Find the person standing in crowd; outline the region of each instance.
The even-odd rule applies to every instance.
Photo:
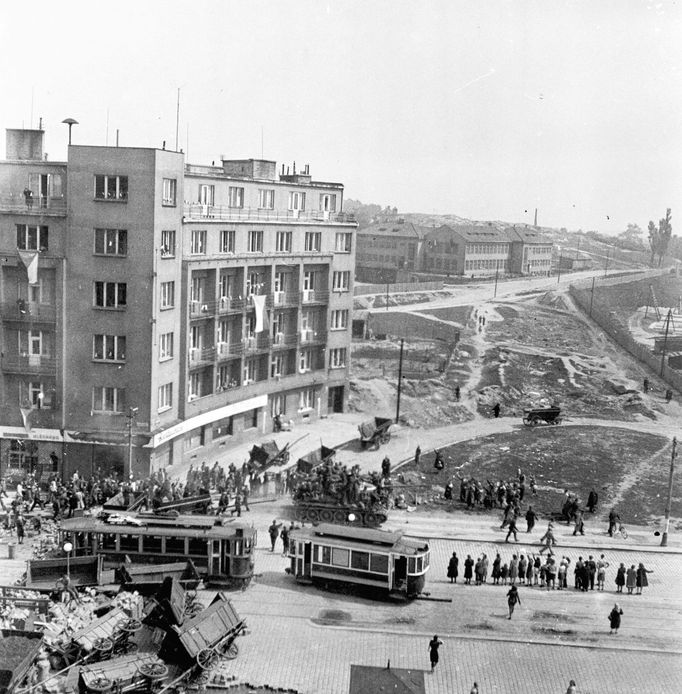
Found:
[[[525,516],[527,523],[527,533],[529,533],[533,530],[535,523],[537,519],[537,513],[533,509],[531,505],[526,512]]]
[[[624,564],[625,563],[621,563],[618,569],[615,581],[617,588],[617,593],[622,593],[626,580],[626,568]]]
[[[429,643],[429,647],[428,645],[430,656],[431,672],[433,672],[435,668],[439,661],[439,647],[443,645],[443,641],[439,639],[437,635],[434,635],[433,639]]]
[[[609,567],[609,563],[605,559],[604,555],[602,554],[597,562],[597,588],[600,592],[604,590],[605,578],[605,570]]]
[[[466,586],[471,584],[472,573],[474,562],[470,555],[468,555],[464,563],[464,577]]]
[[[623,610],[619,607],[618,603],[615,603],[613,608],[609,615],[610,627],[611,629],[610,634],[614,633],[618,634],[618,630],[621,625],[621,617],[623,614]]]
[[[515,585],[518,578],[518,560],[516,555],[513,555],[509,565],[509,577],[511,585]]]
[[[653,573],[653,570],[648,570],[644,567],[643,563],[639,563],[636,573],[636,586],[637,590],[636,594],[641,594],[643,587],[648,587],[648,582],[647,573]]]
[[[594,590],[594,586],[597,569],[597,565],[592,555],[589,555],[587,562],[585,564],[587,571],[589,586],[589,590]]]
[[[517,587],[513,584],[507,594],[507,598],[509,613],[508,619],[511,620],[516,604],[521,604],[520,598]]]
[[[612,508],[609,514],[608,521],[609,523],[608,528],[608,532],[609,536],[613,536],[613,535],[616,530],[616,524],[620,517],[615,508]]]
[[[495,558],[492,565],[492,571],[491,575],[493,580],[493,585],[498,585],[500,577],[501,571],[501,558],[499,552]]]
[[[447,572],[447,576],[450,580],[451,583],[456,583],[458,575],[458,565],[459,561],[456,552],[453,552],[452,556],[449,561],[448,566]]]
[[[626,585],[628,594],[632,594],[637,582],[637,572],[634,564],[626,571]]]

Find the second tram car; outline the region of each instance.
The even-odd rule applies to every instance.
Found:
[[[326,524],[320,524],[311,528],[301,528],[291,532],[289,551],[291,559],[290,572],[298,582],[322,585],[333,584],[352,584],[376,589],[386,595],[396,598],[413,598],[423,591],[425,583],[425,575],[429,568],[430,552],[428,544],[422,540],[404,538],[402,533],[373,529]]]
[[[124,516],[113,514],[108,516],[71,518],[61,521],[59,529],[60,547],[67,541],[72,543],[74,556],[86,556],[103,555],[106,561],[123,561],[127,556],[134,563],[160,563],[191,560],[201,571],[208,582],[221,585],[244,586],[252,579],[254,568],[254,554],[257,536],[254,528],[239,522],[225,521],[215,516],[181,515],[166,517],[149,513],[131,513]]]

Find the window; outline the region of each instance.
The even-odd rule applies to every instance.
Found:
[[[95,241],[94,254],[99,255],[104,255],[127,256],[127,231],[118,229],[95,229]]]
[[[114,282],[94,282],[95,290],[94,303],[96,307],[103,308],[124,308],[127,303],[127,284]]]
[[[305,252],[319,252],[321,247],[321,232],[305,232]]]
[[[260,209],[274,209],[274,197],[275,193],[274,189],[259,189],[259,201],[258,205]]]
[[[271,396],[271,414],[273,417],[278,414],[282,415],[286,415],[286,395],[280,393],[275,395]]]
[[[40,356],[44,354],[43,349],[46,349],[45,354],[48,354],[47,346],[48,334],[38,330],[18,331],[18,343],[19,353],[23,356]]]
[[[128,197],[128,176],[95,175],[95,198],[99,200],[120,201],[125,201]]]
[[[365,571],[369,571],[369,558],[370,556],[368,552],[353,551],[351,555],[351,568],[360,570]]]
[[[302,374],[311,370],[312,360],[312,351],[309,349],[302,349],[299,355],[299,370]]]
[[[164,258],[174,257],[176,250],[176,239],[175,230],[162,230],[161,235],[161,257]]]
[[[221,299],[228,299],[232,298],[234,282],[234,276],[227,274],[221,274],[219,280],[219,295]]]
[[[305,210],[305,205],[306,193],[304,192],[293,191],[289,193],[289,210],[296,211],[301,211]]]
[[[263,273],[259,272],[249,272],[247,279],[246,293],[247,297],[253,294],[258,295],[261,291],[264,286],[264,277]]]
[[[97,412],[116,413],[122,413],[125,409],[125,389],[114,387],[100,387],[98,386],[93,388],[92,410]]]
[[[50,404],[46,401],[43,382],[38,382],[32,381],[28,383],[28,397],[32,408],[39,409],[50,409]]]
[[[331,330],[342,330],[347,328],[348,320],[348,310],[346,309],[331,310],[331,322],[330,326]]]
[[[201,350],[203,347],[203,336],[204,334],[202,325],[191,325],[190,328],[189,338],[190,346],[190,350]]]
[[[42,278],[38,277],[38,283],[29,285],[28,289],[29,291],[29,301],[33,303],[43,303],[44,288]]]
[[[197,303],[203,303],[204,299],[205,280],[205,276],[195,276],[194,273],[191,279],[190,292],[190,301]]]
[[[171,408],[172,404],[173,385],[172,383],[168,383],[163,385],[158,388],[158,411],[161,412]]]
[[[247,359],[244,363],[243,381],[243,385],[246,385],[255,381],[256,379],[256,359]]]
[[[346,232],[337,232],[335,240],[335,250],[338,252],[351,252],[352,237],[352,233]]]
[[[285,292],[287,287],[287,279],[286,281],[287,272],[277,271],[274,277],[274,292],[277,293],[281,292]]]
[[[93,341],[93,359],[99,361],[125,361],[126,357],[126,337],[113,335],[95,334]]]
[[[191,247],[190,251],[192,255],[205,254],[206,252],[206,230],[192,230],[191,237]]]
[[[263,231],[249,231],[248,238],[248,252],[263,252]]]
[[[219,392],[227,388],[232,388],[239,385],[238,380],[235,376],[237,375],[231,366],[223,365],[218,368],[216,380],[216,386]]]
[[[350,275],[350,271],[333,271],[333,290],[338,291],[349,291]]]
[[[201,396],[201,382],[200,373],[196,372],[190,375],[188,383],[188,399],[191,400]]]
[[[314,551],[315,561],[318,563],[327,564],[331,564],[331,547],[318,545],[314,545]]]
[[[203,205],[210,206],[214,205],[215,190],[215,186],[206,184],[200,184],[199,189],[199,197],[198,202]]]
[[[235,230],[220,230],[220,253],[235,253]]]
[[[234,208],[244,208],[244,187],[234,187],[230,186],[228,193],[228,201],[229,207]]]
[[[44,251],[48,250],[48,226],[31,226],[23,224],[16,225],[17,237],[17,248],[23,250],[40,250]]]
[[[313,271],[304,271],[304,280],[303,287],[304,291],[309,291],[315,289],[315,277],[316,273]]]
[[[283,311],[274,311],[272,314],[271,326],[272,336],[275,344],[279,344],[281,341],[283,336],[285,324],[285,319]]]
[[[277,354],[272,357],[271,362],[270,377],[274,378],[282,375],[284,360],[282,354]]]
[[[176,179],[163,178],[162,197],[162,204],[165,205],[176,206],[176,191],[177,183]]]
[[[389,565],[388,556],[384,555],[374,554],[370,554],[370,571],[377,573],[388,574]]]
[[[332,565],[342,567],[348,567],[349,563],[350,550],[345,549],[337,547],[333,547],[331,561]]]
[[[331,212],[336,212],[336,194],[320,194],[320,203],[319,207],[320,211]]]
[[[233,433],[233,418],[231,415],[230,417],[224,418],[213,423],[213,440],[227,436],[231,436]]]
[[[292,231],[278,231],[276,234],[276,252],[283,252],[290,253],[292,246]]]
[[[162,282],[160,286],[160,308],[165,309],[174,308],[174,281],[169,281],[167,282]]]
[[[169,332],[160,335],[159,344],[159,360],[162,361],[167,360],[172,358],[174,354],[174,332]]]
[[[342,368],[346,366],[346,348],[332,348],[330,351],[329,368]]]

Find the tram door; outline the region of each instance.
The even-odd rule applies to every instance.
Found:
[[[312,543],[308,542],[305,543],[301,542],[297,542],[296,563],[296,577],[310,578],[311,574]]]
[[[219,575],[223,572],[223,568],[221,565],[222,551],[222,541],[218,540],[210,541],[209,575]]]
[[[399,556],[394,558],[393,587],[396,588],[400,587],[407,579],[407,557],[403,556]]]

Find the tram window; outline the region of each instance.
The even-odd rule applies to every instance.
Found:
[[[114,550],[116,549],[116,535],[109,533],[104,533],[101,537],[101,546],[103,549]]]
[[[205,556],[207,553],[207,541],[202,538],[189,538],[188,555],[196,555]]]
[[[353,551],[351,557],[351,568],[365,571],[369,570],[369,552],[363,552]]]
[[[298,549],[297,554],[301,556],[303,556],[304,552],[304,543],[300,542],[298,544]]]
[[[388,568],[389,564],[387,555],[370,554],[370,571],[377,573],[388,574]]]
[[[120,534],[120,550],[123,551],[123,550],[135,552],[139,552],[139,542],[140,536],[136,535],[132,535]]]
[[[243,541],[241,540],[235,540],[233,544],[233,555],[236,556],[241,556],[242,554]]]
[[[292,555],[296,555],[296,541],[294,540],[290,540],[289,553]]]
[[[428,554],[427,553],[424,557],[424,568],[426,568],[429,566],[430,562],[430,555]]]
[[[349,561],[350,550],[334,547],[332,550],[332,565],[342,567],[348,567]]]
[[[88,538],[88,534],[84,532],[77,532],[75,535],[75,544],[76,548],[84,548],[89,546]]]
[[[252,545],[250,540],[245,538],[244,543],[244,553],[246,554],[250,554]]]
[[[162,549],[162,538],[159,536],[143,536],[143,549],[145,552],[160,553]]]
[[[416,562],[414,557],[410,558],[409,557],[408,568],[408,573],[413,575],[416,571]]]
[[[417,573],[421,573],[423,569],[422,566],[422,558],[420,557],[418,558],[417,559],[417,567],[416,569]]]
[[[317,563],[330,564],[331,562],[331,548],[327,546],[315,545],[315,554]]]
[[[166,553],[173,554],[179,554],[183,555],[186,554],[185,545],[185,537],[175,537],[167,536],[166,539]]]

